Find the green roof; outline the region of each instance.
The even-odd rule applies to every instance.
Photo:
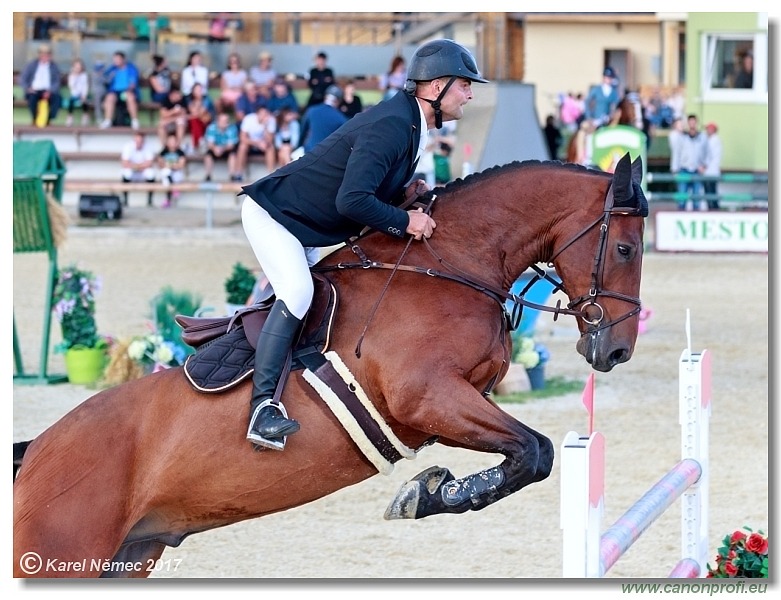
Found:
[[[51,140],[41,140],[37,141],[14,141],[13,148],[13,178],[38,178],[47,175],[61,177],[65,174],[66,168],[64,163]]]

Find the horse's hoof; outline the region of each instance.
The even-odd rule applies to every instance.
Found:
[[[427,502],[428,498],[432,495],[445,483],[454,479],[452,473],[446,468],[434,466],[425,470],[403,484],[386,510],[384,516],[384,520],[411,519],[423,518],[427,513],[422,515],[420,510]]]

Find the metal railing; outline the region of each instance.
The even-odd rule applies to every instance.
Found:
[[[685,173],[664,173],[648,172],[645,177],[648,185],[676,183],[674,184],[689,183],[701,184],[708,183],[717,183],[730,184],[730,191],[711,193],[687,191],[647,191],[646,196],[649,201],[672,201],[682,204],[689,202],[695,203],[713,201],[734,205],[739,205],[743,208],[768,208],[768,173],[739,172],[723,173],[718,176],[710,176]],[[734,185],[763,187],[763,189],[754,189],[750,191],[734,191]]]

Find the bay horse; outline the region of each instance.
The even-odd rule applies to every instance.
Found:
[[[490,387],[507,373],[512,349],[505,300],[525,301],[506,292],[524,271],[540,262],[552,266],[570,303],[545,309],[576,318],[581,335],[575,348],[595,370],[605,372],[632,357],[638,331],[644,222],[648,207],[640,185],[642,165],[625,155],[613,174],[553,161],[525,161],[494,167],[428,192],[429,208],[439,227],[428,241],[397,240],[373,231],[321,260],[340,296],[331,343],[398,440],[417,451],[432,442],[505,456],[500,465],[457,479],[445,468],[431,467],[403,485],[384,517],[419,519],[434,514],[480,510],[551,474],[555,448],[549,439],[505,412],[490,398]],[[283,403],[301,426],[283,451],[255,451],[245,437],[251,383],[247,381],[219,395],[198,393],[183,376],[183,368],[171,368],[96,393],[29,442],[15,445],[13,570],[15,577],[146,577],[167,546],[177,547],[186,536],[300,506],[379,473],[298,371],[293,371],[284,389]],[[337,267],[355,261],[355,245],[372,264],[394,265],[397,269]]]

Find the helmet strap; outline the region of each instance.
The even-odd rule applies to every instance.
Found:
[[[457,78],[456,76],[451,76],[449,80],[438,96],[436,100],[432,100],[424,98],[420,99],[429,103],[434,110],[435,116],[435,128],[439,129],[443,126],[442,119],[441,102],[451,85],[454,83]]]

